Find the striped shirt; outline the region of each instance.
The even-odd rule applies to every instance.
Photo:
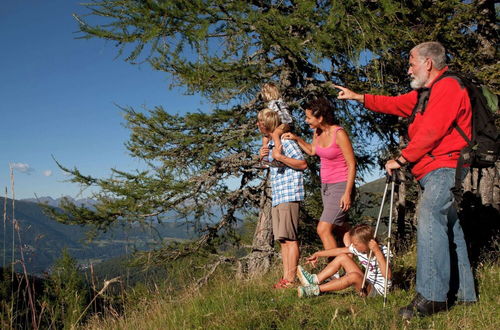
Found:
[[[384,295],[384,283],[385,279],[382,275],[380,268],[376,259],[373,253],[368,268],[367,281],[372,284],[379,294]],[[368,264],[368,255],[360,252],[351,244],[349,247],[349,251],[357,257],[361,265],[366,268]],[[385,258],[387,255],[387,246],[380,246],[382,252]],[[392,283],[390,279],[389,281],[388,279],[387,288],[390,288]],[[392,258],[392,253],[390,255]]]
[[[293,123],[293,119],[288,109],[288,107],[285,102],[283,102],[281,98],[277,100],[271,100],[268,104],[268,108],[276,112],[279,116],[280,120],[282,124],[289,124]]]
[[[271,177],[272,199],[272,207],[276,206],[282,203],[300,201],[304,200],[304,196],[303,171],[285,166],[286,167],[270,167]],[[303,155],[297,143],[292,140],[281,140],[282,145],[283,147],[282,152],[284,156],[300,160],[304,160]],[[272,149],[274,146],[274,141],[271,140],[268,145],[270,150],[269,155],[269,161],[273,162],[272,153]]]

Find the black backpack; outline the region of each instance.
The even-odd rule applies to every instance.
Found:
[[[410,117],[409,122],[413,121],[417,112],[424,113],[431,91],[432,87],[435,83],[444,78],[449,77],[457,80],[461,86],[466,88],[470,99],[472,110],[472,135],[470,140],[463,130],[454,122],[453,128],[457,130],[467,143],[467,146],[462,149],[457,165],[457,169],[455,179],[455,185],[452,189],[456,203],[460,204],[463,192],[462,185],[462,177],[460,169],[467,165],[473,168],[483,168],[494,167],[496,162],[499,158],[500,150],[500,135],[495,123],[495,115],[498,111],[498,96],[492,93],[485,87],[479,87],[468,79],[457,73],[447,71],[437,78],[430,87],[418,89],[418,101]]]

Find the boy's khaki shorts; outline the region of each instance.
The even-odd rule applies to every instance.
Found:
[[[273,233],[275,240],[297,240],[298,231],[299,213],[299,202],[288,202],[286,203],[282,203],[272,208],[271,213],[272,213]]]

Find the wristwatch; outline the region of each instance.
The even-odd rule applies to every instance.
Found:
[[[396,163],[402,167],[406,166],[407,164],[408,163],[404,163],[399,160],[400,156],[401,157],[406,160],[406,159],[401,155],[399,156],[394,159]]]

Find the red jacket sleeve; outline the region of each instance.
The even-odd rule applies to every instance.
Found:
[[[366,94],[364,96],[364,106],[368,109],[377,112],[394,115],[402,117],[408,117],[411,115],[412,111],[416,104],[417,100],[417,91],[412,91],[409,93],[398,96],[386,96]]]
[[[459,112],[464,112],[467,106],[468,98],[466,89],[461,87],[455,79],[451,78],[445,78],[436,83],[432,88],[428,103],[423,115],[418,114],[414,122],[409,128],[410,142],[406,148],[401,151],[404,158],[411,162],[415,162],[435,148],[445,136],[451,133],[453,123],[457,119]]]

